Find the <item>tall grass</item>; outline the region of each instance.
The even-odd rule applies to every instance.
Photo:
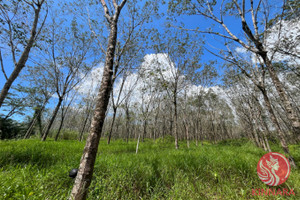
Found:
[[[140,144],[139,154],[135,155],[135,140],[127,143],[120,140],[113,141],[108,146],[105,141],[101,141],[95,166],[94,175],[88,199],[270,199],[265,196],[252,196],[252,188],[270,188],[259,180],[256,171],[257,161],[266,153],[246,141],[227,141],[213,146],[206,141],[203,146],[192,144],[190,149],[187,149],[185,143],[181,141],[179,150],[174,150],[173,142],[160,139],[155,142],[149,140]],[[72,187],[74,180],[68,177],[69,170],[78,167],[83,149],[84,143],[73,141],[51,141],[41,142],[37,140],[21,140],[17,141],[0,141],[0,199],[54,199],[67,199]],[[293,188],[297,196],[287,197],[277,197],[281,199],[300,199],[300,169],[293,169],[287,182],[275,188]],[[294,145],[289,147],[299,167],[300,165],[300,145]],[[273,151],[283,153],[278,145],[272,144]]]

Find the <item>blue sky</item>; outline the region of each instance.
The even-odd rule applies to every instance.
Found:
[[[190,29],[194,29],[198,27],[202,30],[204,30],[212,25],[212,20],[206,19],[202,17],[193,15],[195,16],[182,16],[176,17],[177,21],[183,23],[185,27]],[[239,19],[231,16],[225,17],[225,22],[233,33],[239,36],[242,36],[241,23]],[[208,35],[205,36],[206,47],[212,50],[211,46],[219,48],[223,48],[222,42],[224,42],[222,38],[216,36],[212,37]],[[215,56],[204,50],[203,55],[201,58],[201,63],[206,63],[210,60],[218,60],[217,67],[219,74],[223,75],[223,69],[219,67],[223,62],[223,61],[215,57]],[[5,56],[3,51],[2,53],[5,70],[8,76],[10,75],[13,69],[13,64],[11,60],[9,53]],[[151,26],[155,27],[159,30],[163,28],[165,25],[167,15],[159,20],[155,20]],[[276,1],[270,1],[274,6],[271,11],[272,13],[276,13],[281,5],[283,1],[274,0]],[[2,73],[0,73],[0,88],[2,88],[5,82],[5,79]],[[21,79],[17,78],[13,85],[21,84],[23,85],[27,85],[27,83],[23,83]],[[162,13],[167,13],[166,9],[168,8],[164,4],[160,9]],[[48,107],[54,106],[56,99],[52,98],[51,102],[49,103]],[[65,19],[70,22],[74,17],[70,16]],[[14,116],[15,119],[20,120],[23,118],[19,116]],[[219,29],[218,24],[215,28],[223,33],[223,29]],[[34,60],[33,52],[31,52],[31,55]],[[151,50],[145,52],[148,53],[152,53]],[[32,64],[29,59],[28,64]],[[26,66],[23,70],[23,73],[26,69]],[[51,9],[55,10],[55,6]],[[248,17],[249,19],[249,14]],[[251,25],[252,28],[252,24]]]

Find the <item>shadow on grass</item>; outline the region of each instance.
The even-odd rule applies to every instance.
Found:
[[[21,152],[19,151],[2,151],[0,155],[0,168],[8,165],[12,166],[21,165],[29,165],[27,164],[38,166],[36,167],[45,168],[51,166],[55,164],[62,159],[57,156],[46,152],[32,152],[32,149],[28,149]]]

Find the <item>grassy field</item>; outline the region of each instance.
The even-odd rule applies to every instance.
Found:
[[[100,142],[99,150],[95,168],[94,176],[88,199],[182,199],[186,200],[193,199],[300,199],[300,169],[293,169],[287,182],[275,188],[293,188],[296,196],[285,197],[279,196],[252,196],[252,189],[269,187],[259,180],[256,171],[257,161],[266,153],[262,150],[257,148],[252,144],[244,140],[223,142],[216,145],[205,143],[196,147],[193,143],[188,150],[184,142],[180,143],[180,150],[175,150],[172,142],[160,139],[155,142],[149,140],[140,144],[139,154],[135,154],[135,142],[114,141],[108,146],[104,140]],[[67,199],[72,187],[74,180],[68,177],[69,170],[78,167],[84,144],[77,141],[51,141],[41,142],[37,140],[20,140],[16,141],[0,141],[0,199],[33,199],[40,200],[47,199],[52,200]],[[300,145],[294,145],[289,147],[299,167],[300,165]],[[273,151],[282,153],[278,145],[272,144]]]

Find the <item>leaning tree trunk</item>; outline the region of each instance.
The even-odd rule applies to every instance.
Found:
[[[84,123],[79,136],[79,141],[82,141],[83,140],[83,136],[86,125],[90,114],[90,108],[87,112],[84,122]]]
[[[41,1],[41,2],[37,4],[37,9],[34,9],[35,11],[34,19],[31,31],[29,41],[28,39],[27,44],[17,63],[15,63],[15,67],[12,73],[7,80],[4,85],[0,95],[0,107],[1,107],[7,95],[10,88],[11,88],[12,84],[19,75],[22,69],[24,68],[29,56],[30,51],[36,39],[37,29],[38,21],[41,8],[41,7],[44,2],[44,0]]]
[[[69,200],[85,200],[87,196],[89,185],[91,184],[96,156],[98,149],[99,142],[104,122],[109,101],[110,95],[112,88],[112,78],[113,72],[115,51],[117,38],[117,23],[120,12],[122,8],[126,2],[126,0],[123,0],[120,6],[117,6],[115,13],[112,17],[107,16],[109,13],[108,8],[104,0],[101,1],[101,2],[106,14],[106,16],[110,26],[110,32],[108,41],[108,45],[106,55],[104,71],[103,72],[101,86],[98,93],[94,115],[91,124],[91,128],[86,143],[83,154],[81,158],[79,169],[75,181]]]
[[[242,28],[249,38],[254,44],[259,52],[254,52],[262,58],[265,65],[269,73],[273,83],[277,91],[280,98],[284,105],[285,110],[288,118],[292,124],[293,133],[297,138],[300,134],[300,120],[297,116],[292,107],[292,105],[282,84],[278,77],[272,64],[270,58],[269,60],[267,52],[268,53],[264,48],[264,44],[261,42],[259,37],[257,38],[254,37],[244,18],[243,16],[242,19]],[[253,23],[254,22],[257,20],[253,19]],[[241,13],[240,14],[242,17]]]
[[[288,118],[292,124],[292,129],[295,137],[299,137],[300,133],[300,120],[297,116],[294,110],[286,92],[274,69],[273,65],[267,57],[267,55],[263,56],[262,57],[267,67],[268,71],[277,91],[285,109]]]
[[[90,103],[87,105],[87,109],[85,114],[86,114],[84,122],[81,130],[79,136],[79,141],[82,141],[83,139],[84,132],[86,128],[87,123],[90,122],[91,122],[90,116],[92,107]],[[89,129],[86,131],[89,132]]]
[[[140,131],[138,137],[137,141],[136,150],[136,155],[138,152],[140,139],[140,134],[141,136]]]
[[[42,121],[41,116],[49,99],[49,98],[46,97],[46,98],[43,103],[41,107],[38,111],[37,114],[34,115],[34,119],[31,124],[26,133],[23,139],[28,139],[30,137],[34,127],[36,123],[37,122],[39,126],[39,130],[41,137],[42,135]]]
[[[296,167],[296,164],[293,157],[291,155],[289,151],[289,148],[285,139],[284,134],[281,128],[274,112],[272,107],[268,96],[266,90],[262,89],[264,88],[259,88],[261,91],[263,95],[266,106],[271,116],[271,119],[276,128],[276,129],[278,132],[278,134],[280,141],[281,146],[283,150],[288,156],[288,158],[290,162],[291,166]]]
[[[28,139],[30,136],[32,132],[36,122],[38,118],[38,115],[36,115],[32,121],[30,125],[30,126],[26,132],[26,133],[23,139]]]
[[[253,95],[255,101],[257,105],[258,111],[258,121],[261,123],[263,138],[265,142],[267,151],[270,152],[271,152],[271,150],[268,139],[266,135],[266,131],[269,135],[270,133],[270,132],[267,124],[265,120],[266,117],[264,116],[263,111],[263,110],[259,101],[257,97]]]
[[[46,140],[49,133],[52,125],[55,119],[59,109],[63,100],[63,99],[64,98],[60,97],[57,105],[48,124],[46,130],[43,135],[42,140],[43,141],[45,141]]]

